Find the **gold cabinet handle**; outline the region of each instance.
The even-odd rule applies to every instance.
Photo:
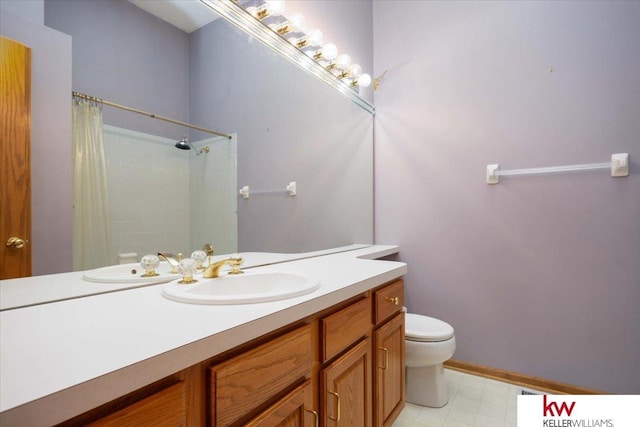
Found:
[[[319,425],[319,417],[318,413],[314,410],[310,410],[305,408],[305,411],[309,412],[313,414],[315,419],[315,427],[318,427]]]
[[[384,351],[383,366],[379,368],[385,370],[388,368],[388,349],[387,349],[383,347],[378,347],[378,349]]]
[[[341,417],[341,413],[340,409],[341,403],[339,394],[337,392],[333,392],[329,391],[328,393],[333,395],[336,396],[337,400],[337,416],[336,418],[328,417],[329,419],[337,422],[340,421]]]
[[[22,239],[18,237],[10,237],[6,243],[6,246],[10,248],[17,249],[22,249],[26,244],[25,240]]]
[[[386,301],[387,301],[395,305],[399,305],[399,297],[386,297]]]

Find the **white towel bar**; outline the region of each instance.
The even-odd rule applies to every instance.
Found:
[[[239,190],[239,194],[245,199],[249,198],[250,194],[256,195],[257,194],[270,194],[286,192],[290,196],[295,196],[297,193],[297,185],[295,181],[292,181],[286,186],[284,190],[274,190],[254,191],[250,191],[249,186],[245,186]]]
[[[499,164],[491,164],[486,166],[486,180],[487,184],[498,184],[500,175],[501,176],[550,173],[572,171],[579,171],[605,169],[611,170],[611,177],[623,177],[629,175],[629,153],[616,153],[611,156],[611,161],[607,162],[586,164],[559,166],[532,168],[517,169],[509,170],[500,170]]]

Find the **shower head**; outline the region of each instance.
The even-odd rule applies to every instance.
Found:
[[[175,147],[179,149],[185,150],[189,150],[191,149],[191,145],[187,137],[183,136],[182,139],[175,144]]]
[[[191,150],[192,146],[194,148],[196,155],[199,155],[203,153],[208,153],[209,151],[209,147],[205,147],[200,150],[195,149],[190,142],[187,137],[183,136],[182,139],[175,144],[175,147],[182,150]]]

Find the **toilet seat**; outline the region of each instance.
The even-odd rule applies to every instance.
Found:
[[[409,313],[406,313],[405,318],[405,339],[410,341],[421,342],[439,342],[451,339],[454,335],[454,330],[452,326],[445,322],[431,317]]]

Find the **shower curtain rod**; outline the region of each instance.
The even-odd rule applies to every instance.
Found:
[[[112,107],[139,114],[144,115],[148,117],[157,119],[190,128],[216,135],[232,139],[232,136],[224,133],[219,132],[180,121],[150,113],[108,101],[78,92],[72,91],[72,97],[80,98],[95,102]]]

